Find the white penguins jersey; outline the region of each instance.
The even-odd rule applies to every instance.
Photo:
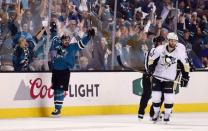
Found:
[[[144,67],[145,65],[145,70],[148,71],[148,70],[149,66],[148,68],[149,64],[149,59],[151,58],[149,58],[154,51],[155,49],[155,47],[151,48],[153,49],[149,49],[151,50],[145,54],[145,60]]]
[[[176,47],[172,52],[168,52],[167,47],[168,49],[167,44],[161,45],[154,49],[155,50],[150,53],[152,54],[149,54],[149,58],[148,65],[154,64],[153,63],[158,57],[159,59],[155,67],[155,70],[153,75],[158,79],[166,81],[168,80],[162,79],[163,78],[165,78],[171,80],[175,80],[177,71],[177,61],[180,60],[183,65],[186,72],[189,72],[190,68],[189,66],[188,59],[185,46],[183,44],[179,43],[177,43]],[[161,77],[163,77],[162,78],[158,78],[155,76]]]

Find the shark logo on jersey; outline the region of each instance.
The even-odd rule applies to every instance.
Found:
[[[171,65],[176,63],[176,58],[175,58],[171,56],[166,55],[162,57],[163,60],[163,64],[161,64],[167,68],[171,66]]]
[[[57,58],[62,57],[64,57],[67,53],[67,51],[61,46],[59,46],[56,48],[57,52],[56,58],[57,56]]]

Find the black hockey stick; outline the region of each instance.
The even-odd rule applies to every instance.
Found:
[[[125,69],[132,70],[132,71],[139,72],[143,74],[147,74],[147,72],[135,69],[128,66],[126,66],[126,64],[122,62],[121,57],[119,54],[117,57],[117,61],[119,65]],[[171,81],[177,84],[179,84],[181,83],[175,80],[173,80],[166,78],[162,77],[151,74],[151,76],[163,79],[164,80]]]

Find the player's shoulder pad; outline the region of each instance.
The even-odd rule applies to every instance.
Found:
[[[155,48],[155,51],[160,52],[166,48],[166,44],[162,45],[160,45]]]
[[[156,48],[152,48],[149,53],[149,56],[152,57],[154,55],[159,55],[164,49],[163,50],[164,46],[162,45],[157,46]]]
[[[177,43],[177,48],[180,50],[186,50],[185,44],[184,46],[182,43]]]

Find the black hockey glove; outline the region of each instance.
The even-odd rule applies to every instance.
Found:
[[[88,29],[87,33],[90,37],[94,37],[95,35],[95,31],[92,27],[91,29]]]
[[[150,77],[148,78],[152,77],[153,73],[147,72],[146,75],[146,77]]]
[[[146,79],[150,79],[152,76],[152,74],[150,74],[147,72],[142,76],[146,78]]]
[[[147,75],[150,77],[153,75],[155,68],[153,65],[149,65],[147,72]]]
[[[184,72],[183,70],[182,74],[182,78],[180,83],[181,85],[181,87],[187,87],[188,85],[189,77],[189,73],[188,72]]]
[[[181,87],[187,87],[188,85],[188,83],[189,79],[182,78],[180,82]]]

